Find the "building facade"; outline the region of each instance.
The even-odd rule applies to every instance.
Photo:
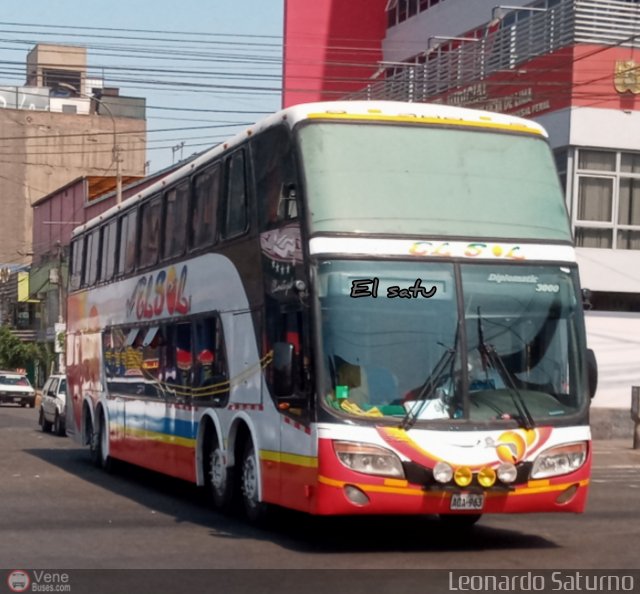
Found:
[[[592,309],[587,313],[588,339],[598,358],[601,381],[594,406],[629,409],[631,385],[640,385],[640,2],[623,0],[516,0],[500,7],[495,0],[388,0],[382,8],[371,3],[368,18],[368,32],[358,31],[372,52],[359,54],[363,63],[371,55],[370,77],[357,92],[342,93],[340,97],[447,103],[534,118],[548,130],[572,225],[583,287],[590,288]],[[304,29],[305,0],[287,0],[286,46],[294,36],[297,43],[308,34],[319,56],[317,29]],[[305,100],[319,100],[339,95],[335,80],[326,77],[305,95]],[[286,77],[293,67],[285,65],[284,89],[299,89],[301,80]],[[347,0],[334,0],[326,10],[330,15],[346,10]],[[330,29],[322,32],[325,45],[334,44],[337,34]],[[297,97],[291,92],[284,92],[285,105]],[[381,26],[385,32],[376,40],[372,37]],[[323,76],[317,67],[314,76]],[[382,57],[376,61],[376,49]]]
[[[28,295],[24,296],[32,306],[36,323],[33,332],[34,340],[48,344],[53,351],[61,351],[58,334],[64,330],[66,321],[66,290],[68,279],[70,238],[74,228],[101,214],[118,203],[117,180],[111,176],[84,176],[73,180],[33,203],[33,247],[32,264],[28,273]],[[129,198],[182,165],[182,162],[143,178],[124,177],[121,200]],[[57,368],[62,369],[61,357]]]
[[[41,308],[34,305],[35,291],[29,288],[19,292],[18,272],[29,278],[29,268],[33,253],[40,255],[49,247],[46,239],[52,230],[73,227],[73,223],[83,211],[68,209],[49,219],[45,227],[33,232],[33,205],[57,188],[81,177],[133,179],[144,175],[146,143],[145,99],[120,96],[118,89],[105,87],[103,80],[88,78],[86,50],[78,47],[40,44],[33,48],[26,59],[26,84],[20,87],[0,86],[0,177],[2,184],[0,199],[3,215],[0,220],[0,276],[7,279],[0,283],[2,293],[2,323],[21,331],[23,339],[34,340],[41,323]],[[58,258],[57,246],[52,257]]]

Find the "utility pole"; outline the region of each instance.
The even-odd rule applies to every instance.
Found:
[[[66,326],[64,313],[65,297],[62,272],[63,266],[63,246],[59,240],[57,243],[57,264],[56,268],[51,269],[50,280],[52,275],[57,281],[58,318],[54,326],[54,351],[58,356],[57,366],[59,373],[65,373],[65,365],[64,338],[66,334]]]
[[[74,92],[77,96],[87,98],[102,106],[106,111],[111,120],[113,129],[112,138],[113,145],[112,147],[113,161],[116,167],[116,203],[119,204],[122,202],[122,180],[121,165],[122,159],[121,152],[121,148],[118,144],[118,138],[116,121],[112,111],[106,102],[94,95],[90,95],[84,92],[70,84],[61,81],[58,86]]]

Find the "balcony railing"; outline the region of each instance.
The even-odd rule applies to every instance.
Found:
[[[591,43],[640,47],[640,3],[622,0],[546,0],[533,3],[529,7],[544,8],[545,12],[520,10],[510,12],[498,21],[493,21],[473,31],[461,34],[464,39],[472,38],[476,41],[450,41],[426,50],[407,64],[379,64],[385,77],[370,83],[365,89],[349,98],[383,99],[422,102],[455,88],[465,86],[482,80],[494,73],[517,69],[519,65],[536,57],[548,54],[576,43]]]

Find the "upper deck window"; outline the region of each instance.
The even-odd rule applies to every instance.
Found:
[[[568,219],[551,151],[543,137],[507,133],[488,128],[474,130],[466,128],[403,124],[335,123],[312,123],[298,129],[312,233],[336,232],[470,238],[549,240],[571,241]]]
[[[166,193],[166,209],[164,239],[163,250],[163,257],[168,258],[180,255],[184,252],[187,234],[187,216],[189,204],[189,186],[188,182],[183,182],[178,186],[170,190]]]
[[[139,264],[143,267],[155,264],[158,259],[161,231],[162,196],[157,196],[142,207],[141,237],[140,244],[140,253]]]

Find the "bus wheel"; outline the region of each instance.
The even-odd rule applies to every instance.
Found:
[[[90,437],[89,441],[90,453],[90,457],[93,464],[110,472],[111,468],[111,458],[106,453],[108,446],[108,434],[105,427],[104,415],[99,413],[97,421],[97,427],[94,427],[93,423],[90,424]]]
[[[216,438],[214,439],[209,452],[208,469],[208,484],[211,494],[212,501],[215,508],[222,511],[228,511],[231,506],[234,482],[233,469],[226,466],[224,453],[220,447]]]
[[[462,530],[470,528],[481,518],[482,514],[439,514],[439,520],[452,530]]]
[[[245,446],[241,466],[241,474],[240,481],[241,491],[245,512],[247,517],[251,522],[260,523],[266,519],[268,507],[265,503],[258,500],[259,487],[258,480],[258,465],[257,458],[254,446],[250,439]]]

